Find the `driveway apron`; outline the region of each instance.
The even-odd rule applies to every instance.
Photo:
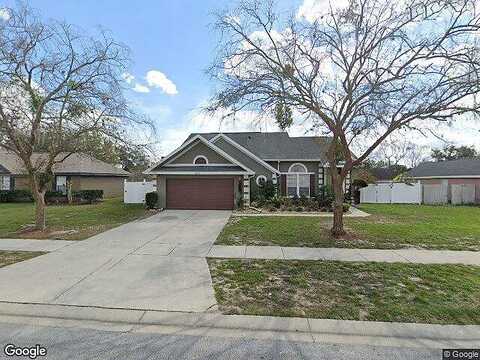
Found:
[[[0,301],[98,306],[120,308],[199,312],[216,308],[216,303],[208,267],[205,257],[230,215],[229,211],[168,210],[143,220],[126,224],[88,239],[35,258],[0,269]]]

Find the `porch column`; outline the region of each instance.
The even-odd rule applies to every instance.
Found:
[[[321,190],[323,196],[323,192],[322,188],[324,185],[324,172],[325,170],[322,164],[320,163],[319,162],[318,173],[318,193],[319,195]]]
[[[320,187],[324,185],[324,168],[322,164],[320,162],[318,170],[318,186]]]
[[[344,184],[345,186],[344,190],[345,192],[349,190],[350,189],[351,181],[351,172],[349,172],[346,177],[345,180]]]
[[[244,206],[250,206],[250,180],[248,175],[244,175],[243,178],[243,200]]]

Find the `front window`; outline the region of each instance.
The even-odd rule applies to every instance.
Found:
[[[306,167],[302,164],[298,163],[292,165],[289,169],[287,176],[286,174],[287,186],[287,195],[290,197],[298,196],[299,197],[303,196],[308,197],[310,196],[310,176],[307,172]]]
[[[67,180],[66,176],[57,176],[56,179],[56,191],[60,192],[65,195],[67,192]]]
[[[10,190],[10,176],[0,176],[0,190]]]

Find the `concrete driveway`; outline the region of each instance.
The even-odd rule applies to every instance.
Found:
[[[78,305],[123,308],[198,312],[215,309],[216,305],[210,276],[205,257],[230,215],[230,211],[210,211],[168,210],[144,220],[129,223],[91,238],[60,249],[45,255],[0,269],[0,301]]]

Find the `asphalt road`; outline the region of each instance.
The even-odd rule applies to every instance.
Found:
[[[193,336],[179,336],[169,335],[113,332],[75,328],[47,327],[7,324],[0,323],[0,340],[1,348],[0,359],[28,359],[28,357],[7,357],[4,353],[4,346],[10,342],[18,346],[34,346],[38,343],[47,349],[47,356],[36,359],[99,359],[103,360],[114,359],[238,359],[369,359],[441,359],[441,350],[414,349],[350,345],[317,344],[298,342],[252,340],[254,339]]]

